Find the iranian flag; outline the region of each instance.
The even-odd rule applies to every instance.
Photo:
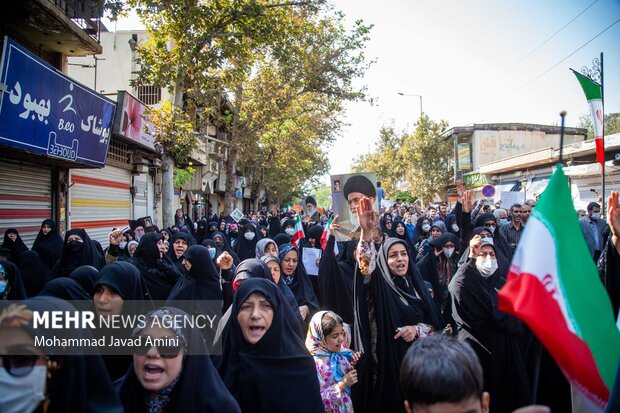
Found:
[[[604,111],[602,97],[602,89],[600,84],[577,72],[571,69],[577,78],[584,92],[589,105],[593,123],[596,149],[596,161],[602,165],[604,164],[604,142],[603,138],[604,128]]]
[[[320,240],[320,243],[323,250],[325,250],[326,246],[329,236],[331,226],[333,221],[333,217],[328,220],[326,224]],[[337,255],[339,254],[337,242],[334,246],[334,254]]]
[[[502,311],[512,314],[525,322],[548,350],[571,383],[574,395],[582,403],[577,411],[573,400],[574,411],[601,412],[605,409],[613,385],[620,355],[620,333],[617,329],[610,301],[599,278],[597,270],[584,240],[573,205],[569,185],[562,169],[558,167],[528,220],[513,259],[507,281],[499,293],[499,306]]]
[[[297,247],[298,249],[300,246],[300,240],[304,238],[305,238],[305,236],[300,216],[298,213],[295,219],[294,234],[293,234],[291,243]]]

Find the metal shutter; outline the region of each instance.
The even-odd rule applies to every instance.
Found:
[[[16,228],[19,232],[22,239],[28,247],[31,247],[40,229],[42,220],[52,218],[51,167],[22,163],[0,159],[0,236],[8,228]]]
[[[131,171],[111,166],[107,166],[102,169],[71,169],[70,206],[70,228],[84,228],[92,239],[99,241],[104,249],[108,244],[108,235],[113,227],[123,227],[127,225],[131,215]]]
[[[142,174],[133,176],[133,184],[136,189],[135,195],[133,199],[133,215],[134,219],[147,216],[149,215],[147,205],[148,198],[147,193],[147,186],[148,174]]]

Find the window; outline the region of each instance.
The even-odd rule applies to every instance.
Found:
[[[154,105],[158,103],[161,99],[161,88],[150,85],[144,85],[138,87],[138,99],[142,101],[147,105]]]

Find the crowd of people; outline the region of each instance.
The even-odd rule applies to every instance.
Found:
[[[307,213],[302,214],[303,237],[299,240],[294,211],[252,211],[238,222],[227,216],[206,216],[195,221],[178,209],[173,226],[160,230],[147,219],[128,221],[129,228],[112,229],[105,249],[82,228],[73,228],[61,236],[54,220],[45,219],[30,250],[15,229],[6,230],[0,252],[0,300],[19,300],[23,307],[0,308],[0,412],[289,412],[399,412],[426,411],[511,412],[532,404],[543,404],[550,408],[531,406],[521,412],[570,411],[570,385],[542,345],[521,321],[499,310],[497,292],[505,283],[512,257],[536,203],[532,201],[503,208],[472,200],[472,192],[465,191],[450,211],[445,203],[424,208],[397,200],[393,206],[374,211],[372,195],[355,192],[348,205],[359,226],[359,238],[337,243],[338,217],[318,209],[314,197],[305,198]],[[69,300],[89,300],[98,316],[130,313],[134,302],[185,300],[221,302],[221,317],[215,331],[163,328],[157,320],[185,311],[171,306],[154,308],[147,313],[148,324],[132,334],[158,338],[179,337],[182,343],[177,347],[154,346],[137,348],[132,356],[46,354],[34,345],[32,311],[70,308]],[[602,220],[599,204],[591,203],[580,225],[617,315],[620,303],[619,273],[620,219],[615,213]],[[309,275],[303,258],[309,249],[321,250],[317,275]],[[10,348],[30,348],[31,356],[10,356]],[[619,210],[617,193],[608,201]],[[210,348],[221,348],[221,354],[207,354]],[[87,335],[91,332],[75,330],[72,334]]]

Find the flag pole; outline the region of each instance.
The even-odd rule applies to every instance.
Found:
[[[566,111],[562,111],[561,113],[560,111],[561,121],[560,137],[559,158],[559,163],[558,161],[559,166],[561,166],[563,161],[563,150],[564,142],[565,122],[565,118],[567,113]]]
[[[603,51],[600,54],[600,66],[601,96],[603,112],[602,117],[602,128],[603,150],[603,161],[601,165],[601,182],[602,192],[601,211],[604,216],[605,214],[605,205],[606,201],[605,184],[605,156],[604,158],[605,146],[604,140],[605,134],[605,116],[604,93],[604,84],[603,61]]]

